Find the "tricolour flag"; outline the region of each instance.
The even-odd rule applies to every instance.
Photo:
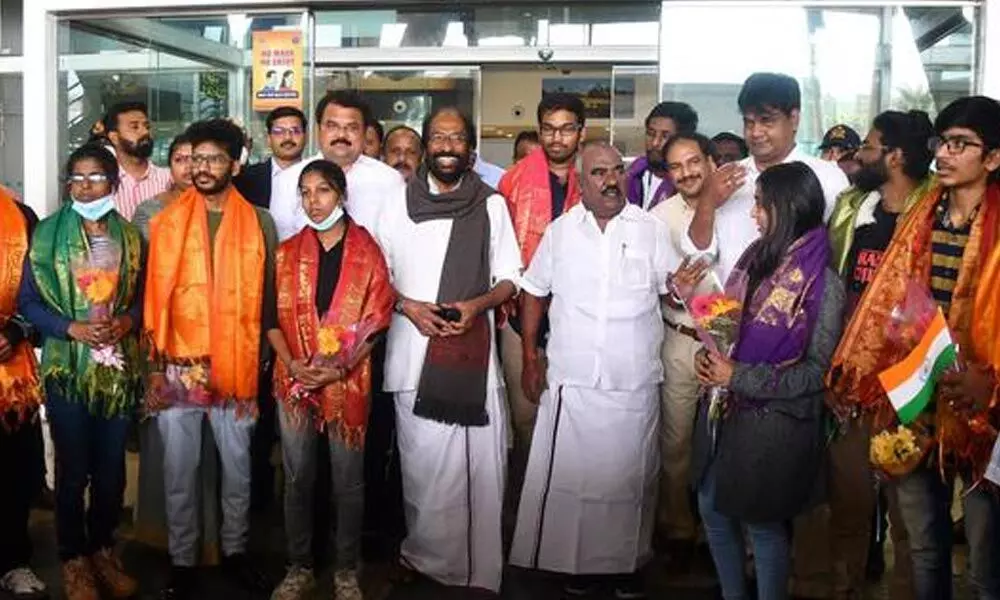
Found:
[[[904,360],[879,374],[879,379],[899,417],[900,422],[904,424],[910,423],[924,410],[931,399],[940,376],[957,361],[957,349],[947,325],[943,312],[938,307],[937,312],[917,346]]]

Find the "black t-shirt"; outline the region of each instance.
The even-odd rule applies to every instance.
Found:
[[[845,318],[850,318],[867,286],[873,279],[882,259],[883,254],[890,242],[894,233],[899,213],[887,213],[879,202],[874,211],[875,222],[861,227],[856,230],[854,238],[847,260],[844,275],[847,297],[845,305]]]
[[[320,251],[318,272],[315,293],[315,300],[317,311],[322,320],[330,306],[337,287],[341,271],[343,255],[345,233],[344,237],[328,250],[324,250],[321,245]]]
[[[552,219],[553,221],[563,214],[565,203],[565,199],[568,192],[568,183],[561,183],[558,176],[550,171],[549,175],[549,179],[552,201]]]

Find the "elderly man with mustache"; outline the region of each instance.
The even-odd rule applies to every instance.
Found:
[[[640,571],[652,556],[651,548],[659,458],[657,439],[659,428],[658,388],[664,377],[658,354],[663,337],[659,302],[667,290],[669,232],[664,224],[627,200],[626,170],[620,153],[604,141],[588,144],[582,153],[581,202],[549,225],[522,281],[524,392],[531,401],[540,402],[510,559],[513,565],[567,574],[566,594],[580,596],[606,581],[614,586],[616,598],[644,598]],[[546,310],[551,322],[546,375],[534,339]]]

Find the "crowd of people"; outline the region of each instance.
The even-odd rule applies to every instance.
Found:
[[[986,97],[958,98],[935,115],[891,110],[875,116],[864,139],[844,124],[829,129],[816,158],[796,142],[801,106],[799,84],[786,74],[756,73],[747,79],[737,99],[745,134],[700,134],[696,109],[681,102],[660,102],[645,119],[645,154],[629,164],[607,140],[587,140],[585,108],[575,95],[547,94],[537,106],[537,130],[518,135],[508,171],[482,159],[471,119],[455,107],[436,107],[421,127],[383,130],[361,98],[347,90],[326,93],[310,118],[296,107],[277,108],[265,120],[270,159],[247,166],[248,136],[230,120],[197,121],[170,143],[168,169],[155,166],[149,113],[141,102],[112,106],[93,140],[72,152],[65,166],[66,201],[42,220],[6,192],[0,194],[0,473],[9,487],[0,497],[0,589],[16,598],[44,597],[47,587],[31,569],[28,512],[43,481],[38,411],[43,403],[55,450],[55,523],[64,592],[68,600],[132,597],[140,587],[114,551],[125,486],[125,456],[130,430],[138,429],[141,458],[136,538],[165,546],[173,566],[162,599],[198,598],[200,566],[217,560],[237,585],[282,600],[311,598],[324,565],[316,541],[334,531],[332,584],[336,600],[361,600],[362,548],[370,531],[385,541],[404,582],[415,576],[496,596],[507,566],[564,574],[567,597],[585,597],[604,587],[620,599],[645,598],[643,576],[657,548],[674,574],[686,571],[704,533],[724,599],[863,598],[887,514],[895,556],[892,599],[945,600],[952,597],[952,490],[961,480],[971,588],[976,599],[1000,599],[1000,452],[996,452],[1000,313],[1000,102]],[[927,406],[912,419],[899,416],[877,377],[911,351],[891,335],[899,309],[919,293],[942,310],[962,364],[941,376]],[[247,551],[252,507],[268,508],[277,478],[269,458],[280,447],[287,573],[275,587]],[[708,342],[692,313],[692,295],[708,288],[725,311],[738,306],[730,345]],[[883,459],[875,447],[886,434],[906,442],[906,467]],[[319,153],[303,157],[311,130]],[[825,579],[827,590],[809,591],[811,578]]]

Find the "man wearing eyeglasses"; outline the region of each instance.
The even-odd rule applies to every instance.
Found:
[[[524,266],[529,264],[549,224],[580,202],[580,186],[575,164],[581,143],[586,138],[584,105],[578,97],[566,93],[545,94],[537,109],[537,117],[541,147],[534,150],[510,169],[500,181],[498,190],[506,199]],[[511,301],[505,308],[507,323],[501,325],[500,337],[504,375],[513,424],[512,492],[515,498],[519,496],[519,483],[526,465],[538,406],[529,400],[522,387],[522,353],[521,330],[517,304]],[[540,326],[537,344],[541,349],[548,332],[547,317]]]
[[[961,476],[967,491],[963,498],[969,553],[968,572],[974,598],[1000,598],[1000,496],[996,490],[1000,474],[989,470],[991,451],[998,437],[997,374],[1000,370],[1000,220],[1000,102],[979,96],[959,99],[943,109],[937,117],[929,148],[935,153],[939,181],[914,205],[897,229],[847,328],[833,359],[829,382],[834,395],[874,407],[877,423],[894,423],[896,414],[875,376],[899,358],[898,343],[891,339],[888,316],[905,301],[914,281],[944,314],[960,360],[960,368],[945,373],[937,383],[932,397],[909,427],[923,456],[907,474],[894,478],[901,518],[909,537],[915,600],[935,600],[952,598],[952,568],[951,481]]]
[[[282,106],[269,113],[265,122],[267,130],[267,141],[272,154],[270,158],[260,163],[247,167],[234,181],[237,188],[243,196],[253,204],[266,209],[270,207],[273,182],[282,172],[300,162],[307,142],[307,118],[301,110],[290,106]]]
[[[351,218],[373,234],[381,207],[387,203],[405,201],[405,184],[401,175],[394,169],[378,160],[364,155],[366,130],[376,122],[368,105],[355,93],[347,90],[330,91],[319,101],[316,111],[316,138],[319,148],[319,153],[285,170],[275,178],[270,209],[277,225],[280,240],[284,241],[301,231],[308,220],[301,206],[298,191],[298,180],[302,170],[308,163],[323,158],[335,163],[345,171],[348,187],[344,208]]]

